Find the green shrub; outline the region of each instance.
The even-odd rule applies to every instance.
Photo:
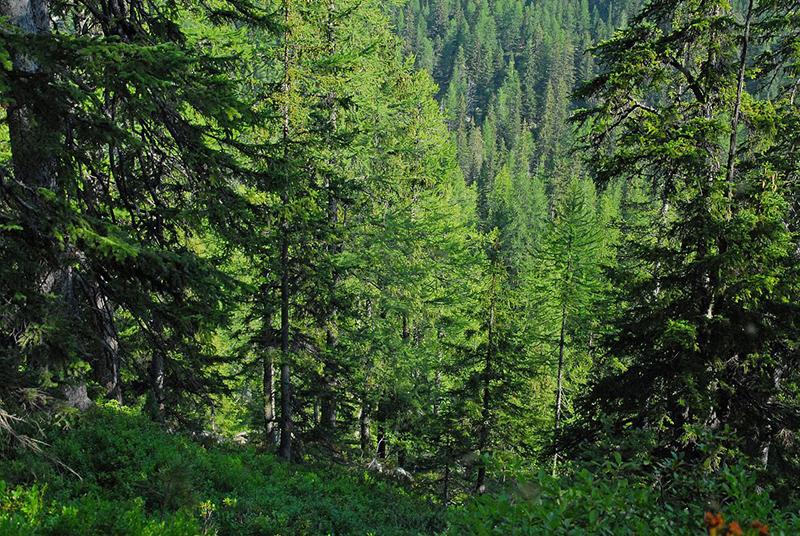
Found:
[[[444,529],[442,516],[430,503],[388,483],[346,468],[295,466],[249,448],[223,445],[205,448],[182,435],[168,433],[135,410],[111,404],[98,406],[82,416],[71,430],[48,437],[50,459],[27,452],[0,463],[0,479],[5,480],[0,497],[0,534],[119,535],[167,534],[273,535],[364,534],[396,535],[427,534]]]
[[[758,487],[754,474],[739,466],[723,466],[713,472],[686,465],[676,456],[658,468],[644,467],[638,462],[624,462],[618,456],[611,460],[579,469],[567,477],[555,478],[543,472],[527,479],[520,479],[514,488],[500,494],[477,497],[449,513],[448,534],[502,535],[529,534],[566,535],[651,535],[706,534],[704,516],[707,509],[722,510],[730,520],[741,520],[744,527],[752,521],[759,520],[771,525],[771,535],[800,535],[800,516],[781,509],[771,500],[767,491]]]
[[[205,534],[254,536],[277,535],[369,535],[392,536],[421,534],[482,535],[545,534],[549,535],[704,534],[704,511],[723,512],[727,520],[739,520],[745,528],[752,519],[769,523],[772,535],[800,535],[800,516],[778,508],[747,467],[722,464],[712,470],[687,464],[678,456],[655,464],[646,460],[623,461],[620,456],[581,467],[572,467],[569,475],[555,479],[546,473],[524,476],[508,474],[511,484],[501,492],[470,499],[464,505],[452,507],[446,516],[430,501],[362,470],[344,468],[288,464],[248,447],[219,445],[206,448],[181,435],[168,433],[134,410],[106,404],[84,414],[68,432],[53,432],[47,457],[26,452],[0,462],[0,535],[86,535],[179,536]]]

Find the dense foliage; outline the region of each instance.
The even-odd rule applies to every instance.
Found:
[[[703,529],[736,533],[733,523],[768,522],[777,534],[797,532],[800,470],[800,199],[798,165],[800,6],[781,0],[520,1],[502,0],[317,1],[183,0],[10,0],[0,6],[0,419],[0,529],[22,533],[332,533],[667,533]]]
[[[53,435],[51,454],[59,459],[58,465],[34,455],[3,463],[3,474],[19,484],[1,484],[0,533],[21,535],[42,534],[64,535],[149,534],[191,535],[202,534],[409,534],[438,532],[444,527],[440,514],[433,505],[365,471],[290,466],[279,461],[274,455],[257,453],[254,449],[222,445],[207,449],[186,436],[166,433],[136,411],[111,405],[91,410],[69,434]],[[44,484],[29,481],[34,474]],[[72,471],[85,476],[76,479]]]
[[[112,403],[91,409],[69,433],[50,433],[50,460],[30,452],[0,465],[4,478],[16,482],[0,481],[0,533],[12,535],[82,535],[129,534],[133,535],[260,534],[527,534],[533,530],[556,534],[672,534],[690,529],[699,533],[704,525],[704,505],[693,501],[698,496],[707,497],[731,519],[746,527],[756,520],[769,525],[773,534],[794,534],[800,527],[800,516],[780,511],[765,493],[759,493],[753,475],[740,466],[723,467],[717,474],[701,476],[677,455],[650,469],[635,461],[623,462],[621,457],[592,462],[568,476],[556,478],[543,471],[524,480],[511,480],[495,494],[487,494],[447,513],[428,498],[404,490],[398,480],[358,468],[287,465],[272,455],[229,442],[205,446],[186,435],[167,433],[137,411]],[[656,488],[647,482],[654,474],[663,480]],[[85,476],[78,480],[73,471]]]

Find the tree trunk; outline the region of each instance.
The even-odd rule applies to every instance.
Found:
[[[493,266],[490,290],[489,316],[487,330],[487,344],[482,381],[482,406],[478,445],[478,452],[481,457],[485,456],[488,447],[491,412],[490,386],[493,372],[492,370],[494,358],[493,345],[495,314],[496,276]],[[481,459],[478,462],[478,472],[475,487],[475,493],[483,493],[485,489],[486,467],[485,460]]]
[[[360,446],[362,453],[366,453],[370,451],[371,442],[370,431],[369,403],[363,401],[359,416],[359,436]]]
[[[449,500],[449,488],[450,470],[449,453],[448,458],[445,463],[445,468],[443,480],[443,488],[442,501],[444,506],[447,507]]]
[[[120,381],[120,367],[119,344],[114,319],[113,307],[98,285],[92,285],[91,292],[93,293],[96,327],[99,337],[99,350],[98,355],[93,364],[93,371],[96,379],[104,389],[107,397],[122,403],[122,393]]]
[[[729,150],[727,162],[727,167],[726,178],[728,182],[729,194],[732,195],[733,187],[731,183],[734,177],[735,163],[737,148],[737,134],[739,123],[742,98],[744,87],[744,82],[750,36],[751,23],[753,11],[753,0],[749,0],[745,18],[737,77],[737,88],[733,111],[731,119],[731,130],[729,142]]]
[[[293,429],[292,414],[292,399],[290,370],[289,325],[289,281],[288,258],[288,238],[283,236],[281,246],[281,263],[282,267],[281,286],[281,371],[280,375],[281,397],[280,440],[279,452],[280,456],[287,460],[291,460],[292,450],[292,433]],[[284,235],[288,232],[284,220]]]
[[[262,362],[263,369],[262,384],[262,388],[264,400],[264,405],[263,409],[265,442],[264,447],[267,449],[273,449],[277,442],[277,433],[275,415],[274,365],[273,360],[273,349],[271,343],[265,350]]]
[[[156,348],[152,356],[149,368],[149,377],[151,385],[152,407],[152,411],[156,420],[163,421],[165,406],[165,366],[163,353],[160,348]]]
[[[323,374],[323,390],[321,404],[321,424],[326,433],[333,434],[336,422],[336,372],[332,362],[334,352],[338,342],[334,325],[336,314],[336,292],[339,281],[339,275],[334,267],[329,284],[328,307],[326,318],[326,342],[327,350]],[[338,212],[338,200],[335,186],[332,182],[330,176],[325,176],[325,184],[328,200],[328,224],[335,238],[335,231],[339,223]],[[335,2],[329,2],[326,26],[326,34],[328,46],[328,53],[332,58],[336,51],[335,32]],[[332,90],[326,97],[326,103],[330,111],[328,131],[326,136],[328,146],[333,145],[331,133],[335,133],[337,125],[336,94]],[[341,249],[338,243],[329,243],[327,248],[329,256],[334,257]],[[335,160],[330,162],[331,168],[335,170],[336,164]]]
[[[280,376],[281,394],[280,438],[279,455],[286,460],[290,460],[292,455],[292,434],[293,430],[290,367],[289,336],[290,332],[289,317],[290,286],[289,259],[289,227],[286,213],[282,210],[280,225],[281,233],[280,256],[281,278],[281,372]],[[282,90],[285,101],[283,105],[283,125],[282,132],[284,165],[285,169],[283,189],[281,199],[284,208],[288,208],[289,200],[289,187],[290,179],[288,167],[289,163],[289,145],[291,82],[290,73],[290,53],[289,40],[290,36],[289,17],[289,0],[284,0],[283,4],[284,30],[284,39],[283,62],[284,72],[282,86]]]
[[[160,342],[161,332],[162,327],[159,319],[155,317],[150,325],[154,333],[154,347],[148,371],[150,387],[149,400],[148,402],[150,415],[157,421],[164,421],[165,403],[165,354]]]
[[[377,429],[377,440],[378,440],[376,453],[379,459],[385,459],[387,450],[387,440],[385,434],[385,429],[383,423],[379,422]]]
[[[567,320],[566,309],[566,302],[562,302],[561,323],[559,342],[559,354],[557,374],[557,388],[555,408],[554,439],[553,474],[556,475],[557,464],[559,452],[558,451],[558,445],[562,412],[563,388],[563,374],[564,360],[565,344],[566,324]]]
[[[39,289],[44,294],[54,294],[60,296],[64,308],[63,312],[69,321],[76,324],[82,320],[80,316],[81,312],[76,296],[77,277],[74,269],[68,263],[65,268],[51,268],[42,279]],[[82,410],[88,409],[93,404],[88,395],[86,379],[81,376],[76,378],[67,380],[60,386],[67,405]],[[50,363],[42,363],[38,366],[46,367]]]
[[[330,353],[336,346],[336,338],[330,325],[326,329],[326,342],[329,353],[324,364],[323,377],[323,384],[320,404],[321,408],[321,426],[326,433],[331,434],[335,430],[336,412],[335,383],[333,367],[330,361],[331,357]]]
[[[22,51],[11,50],[13,70],[22,74],[12,83],[11,92],[12,98],[7,110],[12,160],[17,181],[34,191],[39,187],[53,188],[55,184],[56,158],[52,151],[57,146],[60,133],[57,125],[53,125],[53,119],[44,108],[46,104],[35,99],[35,89],[28,88],[28,84],[42,84],[42,79],[33,75],[41,74],[41,68],[36,58]],[[7,18],[10,24],[17,27],[23,34],[50,34],[49,0],[4,0],[0,5],[0,16]]]

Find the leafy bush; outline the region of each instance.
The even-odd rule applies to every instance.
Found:
[[[723,463],[713,470],[685,463],[678,455],[657,464],[642,458],[624,462],[620,456],[573,468],[568,476],[554,478],[544,472],[523,478],[520,471],[503,492],[469,499],[464,505],[452,507],[446,517],[429,501],[367,472],[341,467],[296,466],[246,447],[218,445],[206,448],[181,435],[168,433],[132,409],[109,405],[96,408],[79,418],[71,430],[52,434],[47,457],[26,452],[0,462],[0,535],[137,535],[332,535],[497,534],[600,535],[701,534],[713,529],[720,536],[741,526],[745,535],[760,533],[750,523],[757,520],[770,525],[770,535],[800,535],[800,517],[786,508],[781,511],[747,468]]]
[[[61,536],[97,536],[114,534],[180,536],[198,535],[200,531],[197,521],[185,513],[164,516],[163,519],[147,515],[142,500],[121,501],[90,495],[65,502],[49,501],[45,498],[46,488],[40,486],[7,488],[5,482],[0,481],[0,534],[12,536],[46,535]]]
[[[301,467],[281,462],[271,456],[238,446],[217,446],[206,449],[183,436],[166,432],[134,410],[108,405],[95,408],[80,419],[72,430],[50,437],[52,460],[25,452],[14,459],[0,462],[0,481],[12,482],[0,484],[0,534],[82,535],[107,534],[144,535],[234,534],[239,535],[365,534],[398,535],[430,533],[443,529],[442,517],[430,503],[364,472],[341,468]]]
[[[800,535],[800,518],[797,514],[778,508],[765,489],[759,489],[752,473],[739,466],[723,466],[715,471],[703,471],[683,463],[678,455],[658,467],[642,466],[641,462],[624,462],[617,456],[611,460],[578,469],[566,477],[556,478],[542,472],[526,480],[519,480],[515,487],[500,494],[477,497],[449,513],[449,535],[471,534],[626,535],[704,534],[709,527],[707,509],[714,506],[723,509],[732,523],[717,534],[737,534],[738,527],[745,527],[743,533],[759,534],[762,522],[768,524],[772,535]],[[724,526],[721,521],[716,528]]]

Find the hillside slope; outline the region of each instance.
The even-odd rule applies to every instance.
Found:
[[[722,467],[715,477],[698,478],[676,459],[673,465],[657,468],[669,477],[661,490],[649,487],[635,476],[643,468],[617,457],[556,479],[544,473],[509,480],[503,492],[479,496],[446,511],[411,486],[394,482],[365,469],[343,466],[291,465],[246,446],[231,444],[206,446],[185,436],[168,433],[133,410],[107,405],[96,407],[76,421],[72,429],[53,434],[46,456],[33,453],[0,463],[0,535],[132,535],[328,535],[599,534],[703,534],[704,512],[712,503],[745,526],[756,520],[767,520],[773,534],[800,534],[800,517],[788,509],[780,510],[765,493],[758,493],[755,480],[739,467]]]
[[[433,504],[363,470],[303,466],[281,463],[275,456],[257,453],[252,448],[235,445],[204,446],[181,435],[167,433],[134,410],[103,405],[82,416],[72,430],[52,436],[47,459],[35,453],[0,464],[0,530],[0,534],[39,535],[177,535],[214,534],[224,535],[365,534],[397,535],[434,533],[444,528],[442,517]]]

